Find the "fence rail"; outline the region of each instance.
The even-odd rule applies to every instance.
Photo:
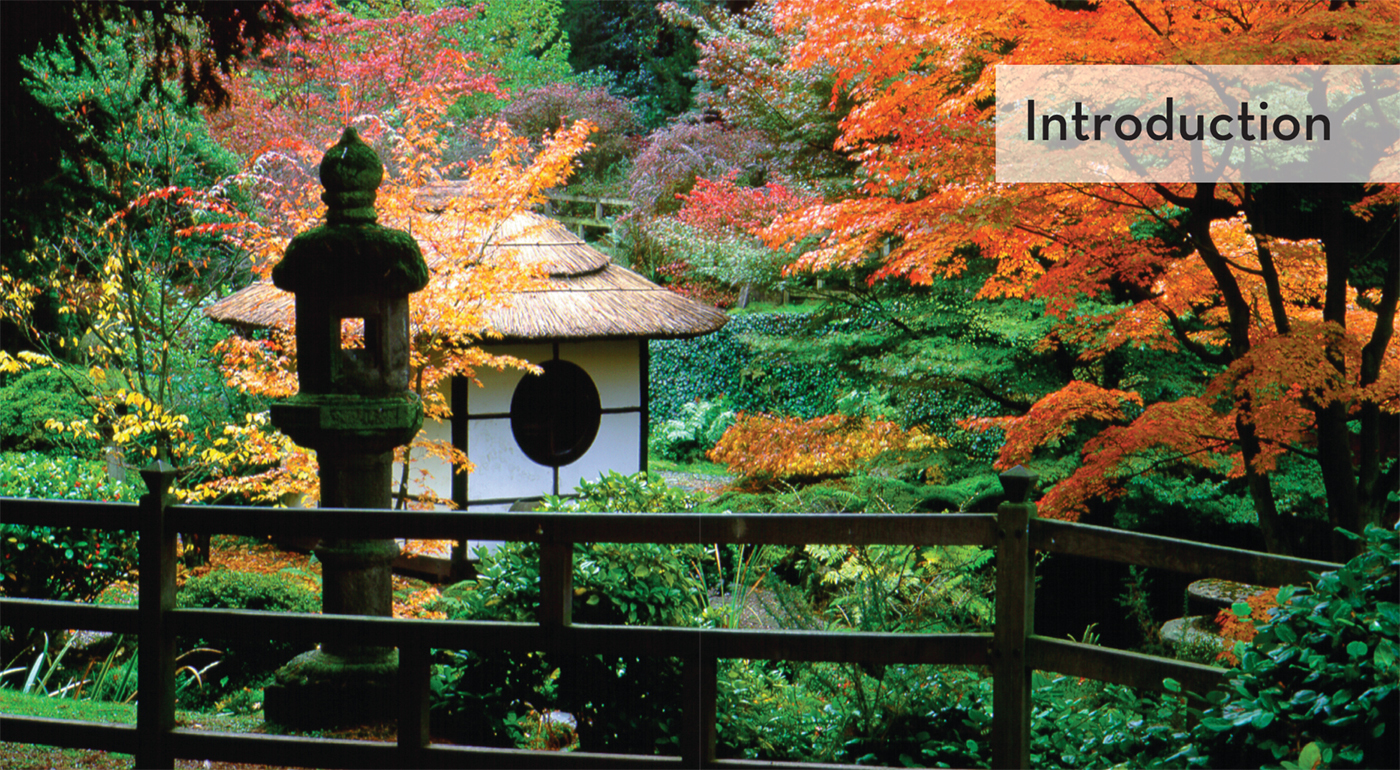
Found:
[[[1220,669],[1035,635],[1033,551],[1060,552],[1266,585],[1307,582],[1309,574],[1339,566],[1036,518],[1023,480],[1004,477],[1010,499],[993,514],[655,514],[467,513],[366,510],[304,510],[172,505],[164,494],[173,475],[164,467],[141,472],[151,492],[138,505],[1,499],[7,524],[139,530],[140,599],[136,609],[0,597],[0,612],[11,627],[84,628],[140,635],[138,723],[133,727],[0,714],[0,730],[6,740],[133,753],[138,767],[171,767],[174,757],[352,767],[477,765],[499,767],[820,767],[809,763],[774,763],[716,759],[716,665],[720,658],[990,666],[993,674],[992,750],[994,767],[1026,767],[1029,759],[1031,671],[1038,669],[1155,689],[1170,676],[1192,691],[1205,692],[1224,682]],[[583,625],[571,623],[573,545],[577,542],[651,543],[977,545],[997,548],[996,625],[993,633],[948,634],[841,633]],[[357,616],[174,608],[175,531],[260,535],[314,535],[347,530],[365,538],[478,539],[540,542],[541,599],[536,623],[413,620]],[[683,666],[681,755],[670,757],[546,752],[428,745],[430,652],[432,648],[549,651],[679,658]],[[180,729],[174,724],[175,635],[316,640],[345,635],[400,649],[398,732],[397,743],[226,734]]]
[[[577,233],[582,237],[584,227],[593,227],[605,229],[611,232],[615,226],[613,219],[605,217],[605,208],[616,208],[631,209],[637,205],[629,199],[606,197],[593,197],[570,195],[559,193],[546,193],[545,214],[560,222],[574,226]],[[589,204],[593,205],[593,216],[568,216],[558,215],[558,204],[562,202]]]

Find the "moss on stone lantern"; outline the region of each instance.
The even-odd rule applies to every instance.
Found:
[[[319,168],[328,210],[326,224],[295,236],[272,274],[274,284],[294,295],[297,338],[299,393],[271,407],[272,422],[299,445],[317,450],[322,508],[390,508],[393,448],[410,442],[422,425],[423,409],[419,396],[408,389],[410,368],[409,294],[425,287],[430,276],[419,246],[409,233],[377,225],[373,201],[384,170],[376,154],[348,127],[339,142],[327,151]],[[267,718],[298,728],[349,723],[390,715],[397,651],[342,638],[328,641],[284,666],[266,691]],[[358,539],[353,532],[327,533],[315,551],[323,566],[322,606],[325,613],[391,616],[392,610],[391,564],[401,550],[393,539]]]

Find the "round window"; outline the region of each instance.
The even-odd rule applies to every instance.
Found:
[[[587,451],[596,437],[600,422],[601,412],[600,398],[595,384],[581,367],[563,360],[555,359],[543,363],[541,375],[525,375],[514,391],[511,406],[511,426],[515,441],[532,461],[550,467],[560,467],[576,461]]]

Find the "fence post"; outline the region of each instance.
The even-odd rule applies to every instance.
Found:
[[[683,659],[682,723],[680,736],[682,765],[686,767],[708,767],[714,764],[716,756],[717,663],[716,658],[700,655]]]
[[[397,744],[400,751],[397,764],[404,767],[422,766],[422,750],[429,745],[430,649],[419,643],[399,644],[399,709],[397,731]]]
[[[1033,632],[1034,604],[1034,575],[1029,544],[1029,521],[1035,514],[1035,507],[1028,497],[1039,477],[1021,465],[999,476],[1007,499],[998,508],[996,587],[996,611],[992,650],[993,674],[992,767],[997,768],[1029,768],[1032,669],[1026,665],[1026,640]]]
[[[537,618],[540,625],[553,626],[569,626],[572,621],[572,565],[573,543],[557,543],[546,540],[540,544],[541,561],[540,568],[541,592]]]
[[[139,621],[138,702],[137,706],[138,744],[135,765],[144,768],[172,768],[174,758],[170,752],[169,735],[174,726],[175,681],[175,639],[167,623],[168,614],[175,606],[176,551],[174,531],[166,526],[166,509],[169,502],[168,491],[175,477],[175,468],[162,459],[139,470],[148,491],[140,500],[141,523],[138,560],[139,570],[138,603]]]

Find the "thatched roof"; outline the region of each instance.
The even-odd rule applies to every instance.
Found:
[[[508,248],[521,263],[539,267],[544,276],[532,290],[511,293],[502,304],[486,312],[489,325],[507,341],[522,341],[692,337],[715,331],[727,323],[726,313],[668,290],[617,264],[557,222],[533,213],[519,213],[503,223],[486,253]],[[289,326],[293,316],[293,296],[266,282],[258,282],[209,306],[204,312],[212,319],[227,324],[258,328]],[[425,257],[431,266],[438,261],[438,256],[425,246]]]

